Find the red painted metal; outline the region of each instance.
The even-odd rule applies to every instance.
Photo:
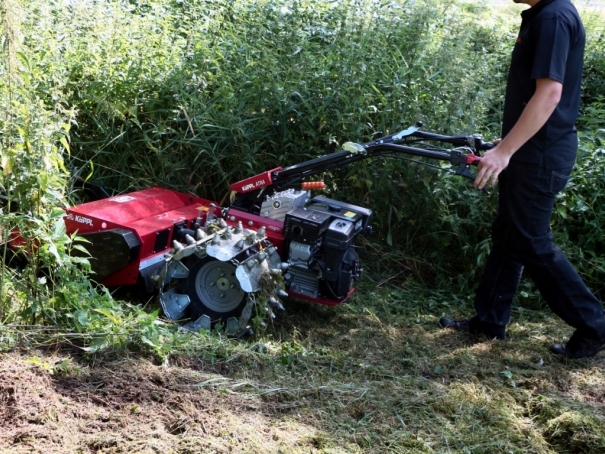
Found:
[[[272,183],[272,176],[273,172],[278,171],[282,169],[281,166],[254,176],[240,181],[230,185],[231,190],[235,191],[239,193],[245,193],[249,192],[266,187],[270,186]]]
[[[265,226],[267,238],[277,247],[281,257],[283,257],[284,238],[282,232],[284,223],[280,221],[274,220],[256,215],[234,209],[230,209],[227,214],[226,219],[227,224],[235,226],[240,220],[244,228],[257,230]]]
[[[471,165],[479,165],[477,164],[481,161],[481,157],[470,154],[468,155],[466,155],[465,160],[466,164]]]
[[[175,225],[183,224],[188,228],[199,218],[204,222],[207,211],[212,204],[218,206],[218,203],[198,197],[158,187],[154,187],[79,205],[66,210],[65,221],[67,232],[83,234],[115,229],[123,229],[133,231],[141,243],[138,259],[100,282],[108,286],[129,285],[136,283],[141,262],[150,258],[167,252],[171,248]],[[163,250],[154,250],[157,234],[168,230],[168,239]],[[221,216],[220,210],[216,210],[215,215]]]
[[[348,300],[353,294],[356,291],[353,287],[344,298],[340,299],[333,299],[321,297],[316,298],[309,296],[290,291],[287,292],[290,297],[298,298],[301,299],[306,300],[311,302],[328,306],[333,307],[341,304]]]

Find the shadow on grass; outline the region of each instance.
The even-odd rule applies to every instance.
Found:
[[[283,342],[296,344],[299,349],[288,349],[287,369],[290,375],[316,382],[346,384],[359,393],[347,399],[335,392],[328,407],[328,417],[318,418],[327,433],[348,433],[361,449],[376,452],[416,450],[431,452],[603,452],[605,448],[604,418],[602,408],[605,397],[604,355],[584,360],[563,360],[549,353],[548,346],[555,340],[565,339],[572,331],[548,311],[517,310],[509,330],[508,340],[503,342],[484,341],[468,335],[438,328],[437,321],[441,314],[416,304],[396,315],[384,310],[382,317],[363,306],[378,307],[361,299],[346,307],[330,309],[303,306],[290,323],[284,323],[278,331]]]
[[[127,352],[73,358],[73,369],[58,370],[48,383],[71,415],[65,418],[79,434],[77,444],[95,452],[208,452],[287,453],[310,452],[322,453],[493,452],[536,453],[573,452],[600,453],[605,451],[603,404],[605,397],[604,357],[566,362],[547,353],[552,340],[564,339],[570,330],[548,312],[516,310],[507,341],[484,342],[470,336],[436,327],[440,312],[430,300],[398,301],[400,311],[388,311],[389,291],[378,294],[380,303],[362,294],[343,306],[331,308],[293,301],[268,330],[247,341],[224,340],[218,351],[175,352],[168,363],[160,364],[152,358]],[[156,451],[135,450],[137,446],[156,446]]]

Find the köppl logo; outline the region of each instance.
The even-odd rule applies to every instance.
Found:
[[[92,227],[93,223],[92,219],[88,218],[78,215],[74,215],[70,213],[70,214],[67,215],[67,219],[72,220],[73,220],[78,223],[88,225]]]

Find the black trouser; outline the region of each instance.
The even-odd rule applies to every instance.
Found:
[[[475,300],[476,316],[470,320],[471,331],[485,334],[489,337],[504,339],[506,325],[509,321],[512,303],[524,270],[534,282],[550,308],[567,323],[577,329],[573,337],[577,340],[585,338],[605,340],[605,318],[602,305],[586,286],[581,278],[559,248],[554,244],[550,224],[556,194],[563,189],[569,178],[571,168],[548,170],[539,164],[511,162],[499,179],[499,199],[498,212],[492,231],[492,247]]]

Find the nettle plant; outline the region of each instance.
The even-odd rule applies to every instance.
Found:
[[[580,145],[576,165],[570,181],[565,191],[559,195],[557,206],[553,219],[554,229],[557,239],[569,255],[571,259],[586,280],[587,284],[601,299],[605,299],[605,211],[605,129],[580,133]],[[605,114],[603,110],[601,115]]]
[[[41,66],[35,51],[23,45],[16,7],[11,10],[5,1],[0,9],[0,34],[2,47],[0,90],[0,235],[3,260],[0,260],[0,323],[4,326],[3,344],[9,339],[22,338],[24,333],[11,335],[21,325],[36,326],[34,335],[28,330],[28,339],[43,333],[42,341],[48,342],[50,331],[59,340],[71,339],[90,351],[113,346],[137,344],[163,355],[161,338],[177,331],[168,325],[157,324],[158,313],[145,313],[141,308],[115,301],[108,291],[97,286],[89,275],[90,266],[84,254],[75,255],[71,252],[76,248],[85,253],[84,245],[66,234],[63,219],[65,206],[69,203],[68,184],[71,175],[64,162],[70,153],[70,134],[75,123],[76,112],[66,107],[65,97],[57,86],[46,82],[58,78],[51,65]],[[19,248],[16,255],[8,254],[8,241]],[[49,331],[42,326],[55,327]]]
[[[2,154],[0,187],[5,202],[0,212],[4,240],[14,239],[20,243],[17,268],[0,261],[0,316],[3,324],[50,325],[60,330],[55,332],[59,339],[71,338],[87,351],[95,351],[113,346],[138,345],[164,356],[162,337],[174,334],[176,330],[169,326],[157,323],[158,312],[148,313],[135,306],[116,301],[107,290],[96,285],[89,275],[90,266],[86,256],[85,245],[65,232],[63,208],[68,201],[66,190],[70,176],[62,160],[69,152],[69,133],[75,112],[58,108],[49,111],[27,86],[13,86],[9,92],[1,86],[5,117],[1,120],[0,150]],[[81,254],[71,254],[77,248]]]
[[[0,188],[2,199],[1,217],[4,255],[7,255],[6,242],[10,240],[21,247],[18,254],[24,265],[17,271],[6,267],[3,260],[0,287],[0,313],[3,322],[24,321],[30,324],[53,316],[46,312],[49,306],[43,303],[52,298],[57,282],[71,280],[86,267],[85,261],[75,266],[80,259],[72,258],[68,253],[73,246],[72,239],[65,234],[62,218],[68,174],[62,158],[69,152],[69,132],[75,113],[62,107],[59,99],[50,109],[37,93],[39,81],[43,79],[23,46],[19,19],[21,11],[15,3],[5,2],[0,12],[2,31],[3,56],[0,68],[4,76],[0,82],[0,149],[1,157]]]
[[[0,121],[2,132],[0,137],[1,165],[2,169],[0,183],[4,205],[1,211],[4,240],[12,239],[13,243],[20,246],[19,255],[23,262],[21,271],[9,281],[5,279],[7,271],[2,274],[2,297],[4,318],[29,315],[23,319],[34,324],[44,312],[46,307],[40,303],[51,297],[55,289],[54,284],[61,280],[72,280],[82,267],[86,267],[85,261],[69,255],[70,248],[77,247],[65,233],[62,219],[65,202],[65,190],[68,173],[63,163],[63,155],[69,151],[69,131],[74,112],[59,110],[49,111],[43,103],[35,97],[25,83],[26,79],[17,74],[9,84],[0,87],[2,91],[3,117]],[[25,57],[21,56],[22,64],[27,65]]]

